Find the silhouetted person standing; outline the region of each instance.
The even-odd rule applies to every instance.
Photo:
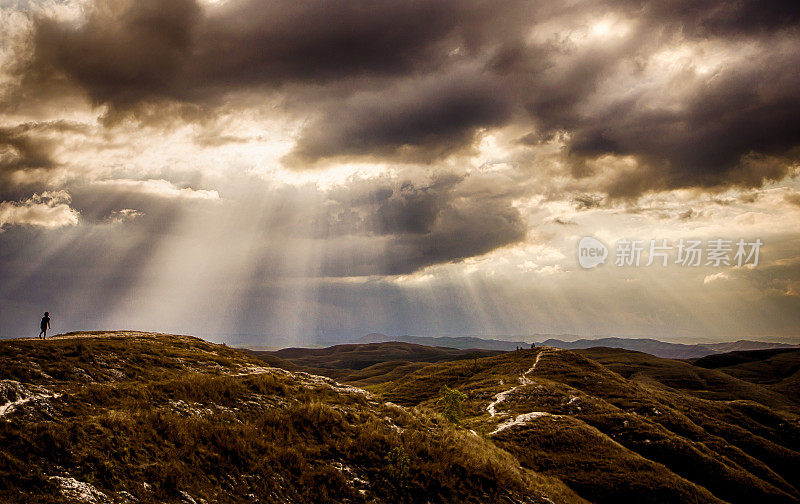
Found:
[[[50,329],[50,321],[49,312],[45,312],[40,325],[41,331],[38,337],[45,340],[47,330]]]

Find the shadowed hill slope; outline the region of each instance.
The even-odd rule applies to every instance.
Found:
[[[297,365],[316,368],[343,369],[359,370],[377,364],[389,361],[416,362],[436,362],[472,358],[473,356],[482,357],[498,355],[501,351],[450,348],[446,347],[434,347],[402,342],[387,342],[385,343],[347,344],[316,349],[306,348],[290,348],[268,352],[253,352],[257,355],[271,355],[291,362]]]
[[[630,350],[647,353],[658,357],[674,359],[696,359],[715,354],[737,350],[785,349],[798,348],[788,344],[742,340],[734,342],[703,344],[686,344],[666,342],[648,338],[624,338],[610,337],[595,339],[581,339],[574,341],[564,341],[556,339],[549,339],[541,343],[545,346],[550,346],[563,349],[578,350],[601,347]]]
[[[716,352],[705,346],[697,344],[683,344],[664,342],[647,338],[613,338],[587,339],[581,339],[574,341],[563,341],[555,339],[545,340],[541,345],[571,350],[580,350],[589,348],[602,347],[638,351],[665,358],[680,359],[702,357]]]
[[[289,370],[301,369],[333,378],[360,386],[380,383],[396,379],[416,370],[421,369],[430,363],[466,359],[474,359],[501,354],[501,351],[473,349],[468,350],[445,347],[432,347],[410,343],[393,341],[392,342],[338,345],[324,348],[289,348],[276,351],[248,351],[273,366]]]
[[[395,381],[370,388],[389,400],[402,404],[440,408],[435,391],[443,384],[466,393],[463,426],[487,434],[489,438],[518,458],[524,467],[558,476],[582,497],[597,503],[638,502],[799,502],[800,427],[791,402],[784,398],[782,410],[771,408],[772,393],[745,382],[742,389],[752,396],[747,400],[719,400],[702,397],[697,387],[685,385],[697,378],[691,365],[632,352],[609,349],[598,349],[610,366],[571,351],[547,348],[515,352],[479,360],[476,366],[468,362],[436,363]],[[708,380],[712,397],[737,379],[719,373],[719,382]]]
[[[357,343],[367,344],[373,343],[401,342],[430,347],[444,347],[469,350],[474,349],[480,349],[498,351],[510,351],[515,350],[520,347],[529,347],[531,344],[524,341],[516,341],[500,339],[491,339],[468,336],[460,336],[456,337],[444,336],[413,336],[409,335],[399,336],[390,336],[379,333],[370,333],[358,339]]]
[[[429,409],[410,410],[384,402],[362,390],[319,376],[269,367],[251,354],[189,337],[139,333],[104,333],[37,340],[0,341],[0,503],[288,503],[500,502],[509,503],[584,502],[557,479],[521,467],[515,458],[488,440],[452,426]]]
[[[769,389],[782,394],[796,402],[800,402],[800,350],[765,350],[762,351],[734,352],[707,357],[694,362],[695,366],[714,369],[742,380],[762,385]]]
[[[739,340],[732,342],[724,342],[708,344],[703,345],[717,352],[724,353],[743,351],[755,351],[775,349],[785,349],[789,350],[793,349],[798,350],[798,345],[782,343],[767,342],[747,340]]]
[[[779,410],[796,410],[799,405],[784,394],[752,382],[738,378],[720,369],[707,369],[686,362],[656,357],[645,353],[611,348],[593,348],[575,351],[602,364],[623,377],[639,383],[645,383],[656,386],[663,386],[701,398],[720,401],[743,400],[751,400]],[[703,359],[711,359],[719,356],[710,356]]]

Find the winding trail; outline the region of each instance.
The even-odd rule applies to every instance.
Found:
[[[531,368],[521,374],[519,378],[519,384],[509,389],[499,393],[494,396],[494,401],[485,408],[493,418],[496,414],[496,406],[522,386],[529,385],[535,383],[527,377],[527,375],[534,372],[543,355],[549,351],[543,350],[538,353],[533,365]]]
[[[494,396],[494,401],[488,405],[486,409],[489,413],[491,418],[497,415],[496,407],[517,390],[524,386],[535,383],[527,376],[534,372],[543,355],[556,352],[557,350],[544,349],[538,353],[532,367],[522,373],[518,378],[519,384],[499,393]],[[489,435],[493,435],[506,429],[518,425],[523,425],[528,421],[537,418],[547,416],[559,416],[553,415],[547,412],[537,411],[518,415],[499,424]]]

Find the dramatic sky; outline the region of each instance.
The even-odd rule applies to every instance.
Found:
[[[492,335],[553,334],[651,336],[677,340],[800,339],[800,2],[772,0],[601,0],[560,2],[521,0],[0,0],[0,338],[36,334],[42,312],[50,311],[55,332],[91,329],[139,329],[202,335],[221,340],[227,334],[251,334],[251,344],[299,343],[367,334]],[[675,253],[646,267],[651,238],[674,247],[682,240],[700,240],[705,253],[712,239],[762,241],[758,264],[681,266]],[[592,235],[610,247],[607,262],[591,270],[578,266],[577,243]],[[644,240],[641,266],[615,266],[618,240]]]

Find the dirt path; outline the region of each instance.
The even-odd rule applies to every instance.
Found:
[[[541,358],[544,354],[549,352],[549,350],[541,350],[538,354],[531,368],[521,374],[518,380],[519,384],[509,389],[499,393],[494,396],[494,401],[485,408],[490,414],[491,418],[496,415],[496,406],[522,386],[529,385],[534,382],[528,378],[527,375],[533,373],[539,363]]]
[[[534,372],[542,357],[546,354],[554,353],[558,350],[552,350],[548,349],[539,351],[532,367],[522,373],[518,378],[519,384],[495,395],[493,402],[488,405],[486,409],[492,418],[497,414],[496,407],[517,390],[524,386],[535,383],[527,376]],[[518,415],[499,424],[489,435],[493,435],[506,429],[518,425],[523,425],[530,420],[546,416],[557,416],[546,412],[536,411]]]

